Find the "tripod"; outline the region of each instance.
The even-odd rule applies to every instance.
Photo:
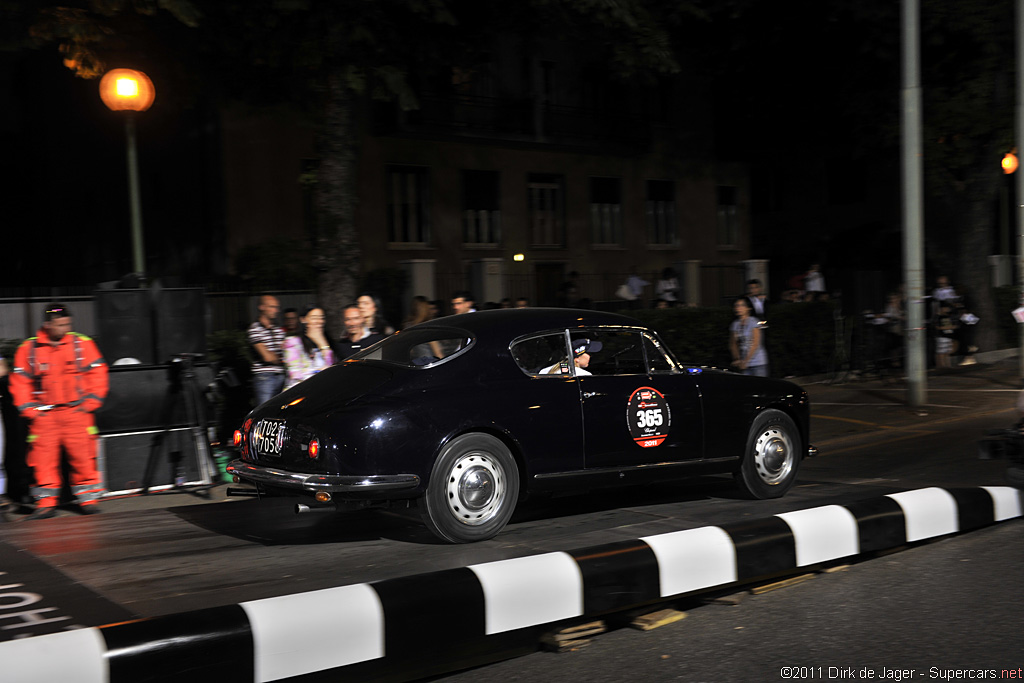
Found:
[[[179,453],[171,453],[170,461],[175,490],[186,489],[206,498],[209,489],[214,486],[213,466],[207,439],[207,428],[204,412],[200,409],[202,396],[197,383],[193,362],[202,355],[186,353],[173,356],[169,365],[169,390],[164,400],[161,410],[163,429],[154,436],[143,480],[142,491],[144,495],[149,493],[156,467],[161,457],[167,437],[173,427],[174,407],[184,400],[185,418],[190,432],[201,483],[197,486],[185,487],[184,467]]]

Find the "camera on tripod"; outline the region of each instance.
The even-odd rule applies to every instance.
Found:
[[[182,353],[171,356],[167,365],[168,373],[168,390],[161,410],[163,429],[153,437],[143,482],[143,493],[149,493],[158,464],[165,454],[172,471],[175,490],[198,484],[192,491],[204,495],[210,486],[215,485],[206,418],[207,407],[205,394],[200,390],[194,366],[205,357],[201,353]],[[168,446],[168,438],[175,430],[179,408],[190,437],[189,442],[199,478],[199,482],[187,482],[183,449]],[[171,440],[178,445],[178,437],[174,436]]]

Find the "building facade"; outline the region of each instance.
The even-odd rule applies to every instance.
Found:
[[[619,84],[562,42],[525,44],[510,38],[495,41],[494,49],[471,69],[457,67],[417,80],[419,108],[405,113],[392,104],[373,105],[359,149],[357,218],[364,272],[392,270],[405,272],[406,300],[416,295],[445,300],[455,291],[469,289],[480,304],[525,296],[533,305],[608,302],[632,269],[650,283],[640,305],[649,305],[664,268],[673,268],[682,285],[681,300],[694,305],[714,304],[741,292],[750,253],[749,183],[745,166],[714,161],[710,117],[698,77],[686,74],[649,85]],[[300,135],[285,113],[227,114],[223,122],[229,250],[285,238],[302,239],[310,234],[311,189],[300,182],[304,174],[315,173],[317,163],[312,132],[306,128]]]

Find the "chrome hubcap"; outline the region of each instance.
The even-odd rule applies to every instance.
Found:
[[[457,460],[451,470],[446,488],[448,506],[454,517],[464,524],[475,526],[486,523],[495,515],[505,498],[506,484],[502,467],[486,453],[472,452],[464,455]]]
[[[785,432],[776,428],[772,428],[762,432],[755,445],[754,461],[759,477],[767,484],[774,485],[786,480],[793,467],[795,452],[790,438]]]

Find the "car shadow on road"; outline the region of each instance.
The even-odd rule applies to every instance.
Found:
[[[282,497],[176,507],[168,510],[183,520],[213,533],[263,545],[358,544],[384,539],[420,545],[445,545],[421,523],[415,504],[397,509],[370,509],[294,514],[295,499]],[[742,499],[730,478],[708,476],[673,482],[545,496],[521,501],[507,528],[522,533],[537,525],[544,527],[560,519],[591,516],[616,511],[663,516],[656,508],[717,498]],[[594,520],[594,525],[614,525],[614,521],[606,517]]]
[[[524,523],[546,519],[590,514],[621,509],[640,509],[719,498],[743,498],[730,478],[708,476],[692,478],[682,481],[633,486],[611,489],[601,489],[531,498],[519,504],[510,524]]]
[[[360,543],[384,539],[423,544],[441,543],[413,515],[393,514],[385,510],[369,509],[323,512],[319,511],[300,514],[294,512],[295,498],[270,498],[208,505],[182,506],[169,510],[181,519],[216,534],[270,546],[345,543]]]

